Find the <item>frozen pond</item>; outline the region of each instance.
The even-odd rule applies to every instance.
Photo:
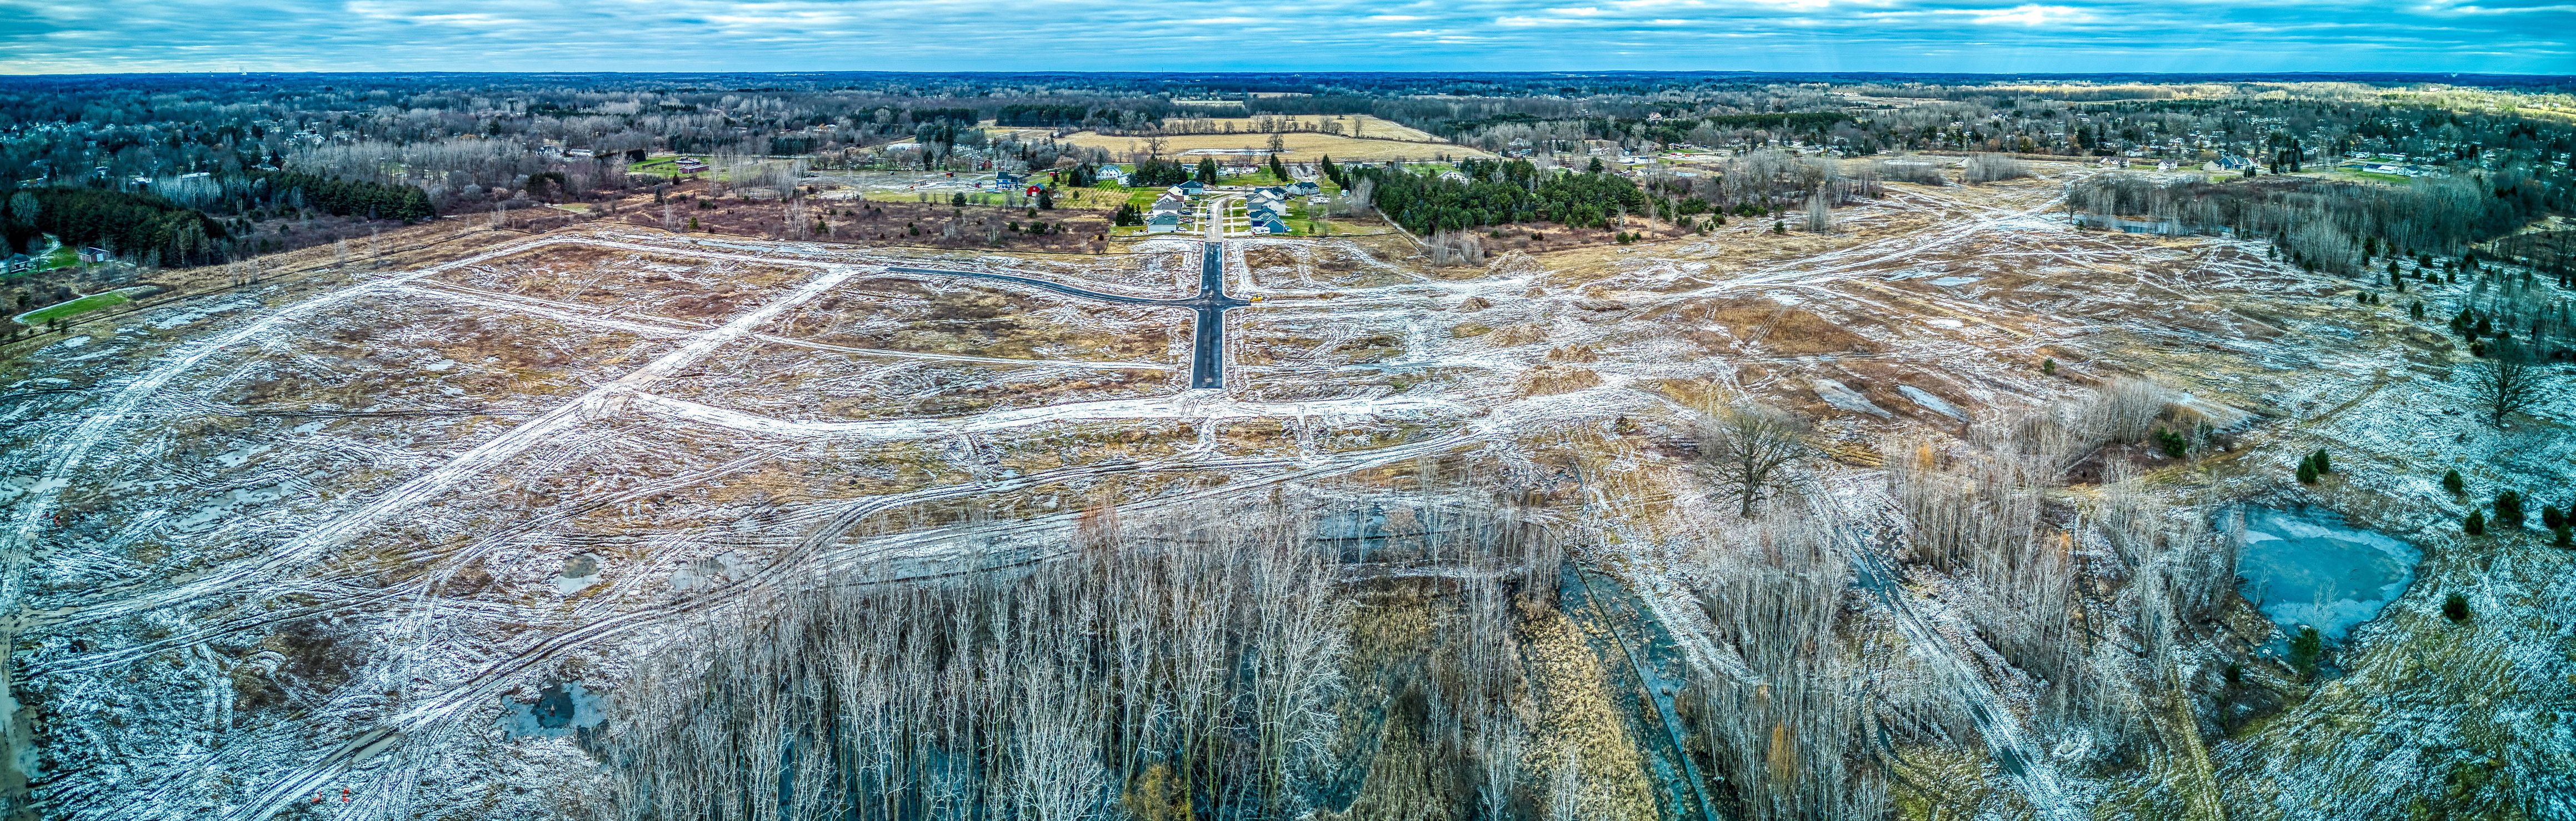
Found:
[[[2286,631],[2294,631],[2301,625],[2315,626],[2329,642],[2340,642],[2352,627],[2373,618],[2412,582],[2413,567],[2421,558],[2420,550],[2407,542],[2380,533],[2348,527],[2340,515],[2328,510],[2304,508],[2291,510],[2251,507],[2245,509],[2245,543],[2238,565],[2243,595]]]

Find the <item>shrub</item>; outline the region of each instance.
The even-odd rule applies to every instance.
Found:
[[[2481,510],[2472,509],[2463,524],[2463,531],[2466,535],[2475,536],[2485,535],[2485,519]]]
[[[2446,596],[2441,607],[2442,616],[2456,623],[2466,622],[2471,616],[2471,612],[2467,601],[2463,595],[2458,593],[2451,593]]]
[[[2181,458],[2187,454],[2190,439],[2182,434],[2159,427],[2154,433],[2155,439],[2163,453],[2170,458]]]
[[[2552,529],[2554,536],[2553,545],[2560,548],[2576,548],[2576,528],[2568,524],[2562,524]]]
[[[2317,472],[2321,475],[2333,472],[2326,449],[2320,448],[2309,456]]]
[[[2455,495],[2465,494],[2465,484],[2463,479],[2456,469],[2447,470],[2441,481],[2442,488]]]
[[[2297,480],[2302,484],[2314,484],[2319,478],[2312,461],[2304,459],[2298,465],[2295,472]]]
[[[2054,375],[2057,370],[2057,365],[2053,358],[2044,358],[2041,368],[2041,372],[2045,375]]]
[[[2495,514],[2494,518],[2496,522],[2504,526],[2517,528],[2522,526],[2526,519],[2522,496],[2516,491],[2508,489],[2498,493],[2494,501]]]
[[[2541,522],[2544,528],[2554,530],[2568,523],[2568,517],[2566,512],[2555,506],[2544,506],[2541,515]]]

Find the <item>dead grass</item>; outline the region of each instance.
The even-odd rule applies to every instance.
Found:
[[[1522,614],[1529,641],[1524,652],[1539,694],[1537,731],[1523,764],[1544,785],[1567,768],[1572,768],[1571,778],[1558,779],[1548,792],[1571,786],[1574,796],[1548,795],[1548,804],[1570,804],[1580,819],[1654,819],[1658,810],[1644,771],[1644,761],[1607,686],[1607,673],[1572,621],[1553,609],[1524,608]]]
[[[1758,351],[1791,356],[1825,353],[1869,353],[1878,351],[1878,345],[1848,329],[1850,322],[1832,320],[1806,309],[1784,306],[1765,298],[1690,300],[1672,309],[1671,314],[1677,318],[1722,326],[1723,333],[1694,328],[1683,332],[1684,337],[1709,353]]]
[[[1529,397],[1567,393],[1595,387],[1601,384],[1601,379],[1594,371],[1580,367],[1542,363],[1523,373],[1516,381],[1517,393],[1522,396]]]

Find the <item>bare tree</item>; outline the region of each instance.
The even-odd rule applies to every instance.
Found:
[[[1691,556],[1696,597],[1706,617],[1709,643],[1739,661],[1741,673],[1703,677],[1690,694],[1703,727],[1698,743],[1737,800],[1737,818],[1761,819],[1866,818],[1885,814],[1885,784],[1864,750],[1866,719],[1862,689],[1837,652],[1836,628],[1850,585],[1850,557],[1837,550],[1826,530],[1807,518],[1776,514],[1725,534],[1712,534]]]
[[[1802,436],[1806,426],[1794,416],[1762,406],[1730,407],[1700,420],[1698,434],[1701,457],[1714,467],[1722,483],[1734,489],[1740,501],[1740,517],[1753,518],[1757,501],[1780,468],[1804,454],[1809,449]]]
[[[1146,135],[1143,142],[1145,147],[1146,155],[1151,158],[1161,158],[1168,144],[1167,136],[1158,131]]]
[[[1973,154],[1966,161],[1963,177],[1970,183],[1984,183],[2031,176],[2028,164],[2017,158],[1998,154]]]
[[[1808,231],[1818,233],[1831,232],[1833,225],[1831,210],[1832,204],[1832,197],[1827,188],[1820,186],[1812,191],[1807,201],[1805,213],[1805,226]]]
[[[2500,427],[2508,415],[2529,410],[2546,399],[2551,388],[2546,367],[2533,362],[2521,345],[2500,341],[2488,349],[2488,354],[2473,365],[2471,386],[2480,407],[2487,412],[2490,424]]]

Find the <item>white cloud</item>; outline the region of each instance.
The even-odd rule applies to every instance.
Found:
[[[2099,19],[2094,13],[2068,6],[2026,4],[2008,9],[1984,10],[1969,10],[1974,22],[1981,25],[2017,25],[2031,27],[2089,22]]]

